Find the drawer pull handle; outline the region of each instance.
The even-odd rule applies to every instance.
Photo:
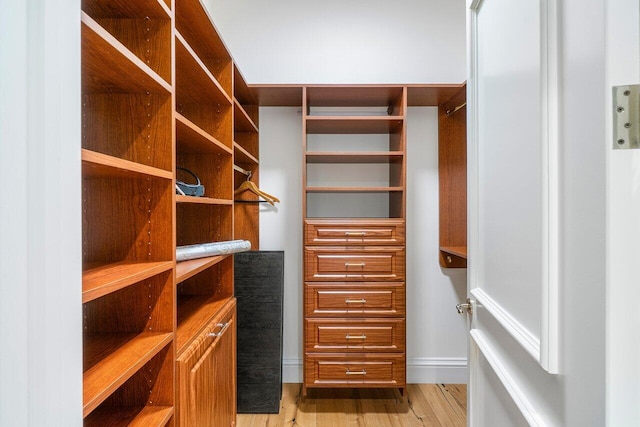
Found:
[[[345,267],[364,267],[366,264],[363,262],[359,263],[345,263]]]
[[[366,232],[345,232],[345,235],[348,236],[366,236]]]
[[[219,337],[223,335],[226,330],[230,325],[230,322],[226,322],[228,323],[219,323],[215,325],[220,328],[222,328],[217,332],[212,332],[208,334],[208,336],[213,337]]]
[[[360,371],[350,371],[348,368],[346,371],[346,375],[365,375],[367,374],[365,370],[364,369]]]
[[[347,334],[346,337],[347,340],[355,339],[362,340],[366,340],[367,336],[363,334],[361,335],[351,335]]]
[[[361,299],[345,299],[345,303],[348,304],[364,304],[368,301],[367,300],[363,298]]]

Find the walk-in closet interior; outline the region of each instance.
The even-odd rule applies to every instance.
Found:
[[[82,60],[82,205],[83,409],[85,426],[235,426],[238,413],[279,413],[283,383],[301,383],[301,399],[308,399],[323,389],[388,389],[399,402],[406,402],[409,383],[464,383],[464,324],[453,316],[461,335],[439,355],[437,345],[451,338],[431,334],[421,339],[422,328],[440,329],[436,306],[457,302],[463,292],[466,263],[466,102],[464,81],[392,83],[365,81],[333,84],[263,83],[244,78],[241,66],[216,24],[216,3],[197,0],[83,0],[81,14]],[[444,291],[422,282],[425,265]],[[446,378],[437,369],[458,372]],[[448,301],[435,301],[445,291]]]

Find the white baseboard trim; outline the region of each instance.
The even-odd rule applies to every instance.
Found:
[[[410,384],[433,384],[437,383],[454,384],[466,384],[468,380],[467,358],[407,358],[407,382]]]
[[[303,383],[303,366],[302,359],[283,359],[282,380],[283,383]]]
[[[467,358],[407,358],[407,382],[411,384],[422,383],[420,384],[437,383],[460,384],[466,384],[468,380]],[[283,383],[301,383],[303,379],[302,359],[283,359]]]

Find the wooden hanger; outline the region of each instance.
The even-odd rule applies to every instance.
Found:
[[[247,180],[245,181],[235,190],[234,195],[237,195],[245,191],[249,191],[261,197],[268,203],[273,206],[275,206],[274,203],[280,203],[280,201],[277,197],[263,191],[258,188],[256,184],[250,181],[251,175],[250,171],[247,174]],[[246,171],[240,171],[242,173]],[[235,169],[237,170],[241,168]]]

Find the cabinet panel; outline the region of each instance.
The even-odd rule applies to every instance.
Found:
[[[305,223],[305,245],[362,245],[366,244],[371,245],[404,245],[405,237],[404,221],[390,221],[386,220],[378,221],[352,221],[346,222],[345,220],[335,221],[313,221],[307,220]]]
[[[357,281],[368,280],[384,280],[388,281],[403,280],[405,275],[405,255],[403,247],[367,247],[354,249],[325,247],[311,248],[307,247],[305,251],[305,280],[310,281],[323,280]]]
[[[180,357],[177,362],[178,402],[178,424],[184,426],[235,426],[236,402],[235,382],[236,372],[236,324],[235,299],[227,307],[220,316],[214,318],[200,335]]]
[[[382,316],[405,316],[405,291],[403,283],[316,283],[311,282],[306,284],[305,297],[305,312],[307,316],[339,317],[358,317],[367,316],[371,317]]]
[[[371,357],[363,354],[346,357],[339,354],[318,356],[311,354],[307,354],[307,362],[305,366],[306,381],[305,386],[312,387],[404,387],[406,381],[405,358],[404,354],[392,355],[382,355]]]
[[[375,319],[306,319],[306,338],[305,347],[306,351],[353,352],[381,352],[404,351],[405,345],[405,319],[389,319],[385,320]]]

